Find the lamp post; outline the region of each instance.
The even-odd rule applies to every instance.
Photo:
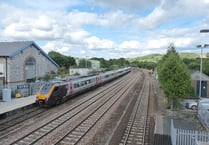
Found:
[[[200,61],[200,68],[199,81],[199,97],[201,100],[201,83],[202,79],[201,81],[202,76],[201,78],[202,72],[202,47],[203,49],[202,45],[197,45],[197,48],[201,48]]]
[[[85,63],[86,67],[87,68],[88,68],[87,63],[88,60],[87,59],[88,56],[86,56],[86,65]]]
[[[200,75],[199,82],[199,97],[201,100],[201,94],[202,96],[201,92],[202,88],[201,84],[202,86],[202,56],[203,48],[209,47],[209,44],[205,44],[203,45],[197,45],[197,48],[201,48],[200,61],[200,73],[199,77]]]
[[[201,28],[200,33],[208,33],[209,31],[209,29],[202,29]]]
[[[205,48],[209,46],[208,44],[204,44],[203,46],[201,45],[197,45],[197,48],[201,48],[201,52],[200,61],[200,78],[199,82],[200,80],[199,85],[199,98],[201,98],[201,83],[202,79],[201,81],[202,69],[202,54],[203,48]],[[200,33],[209,33],[209,29],[202,29],[201,28]]]

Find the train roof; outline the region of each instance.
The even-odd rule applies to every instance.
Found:
[[[103,72],[98,74],[96,74],[85,76],[71,76],[63,78],[55,78],[55,79],[45,83],[50,83],[55,84],[57,83],[58,84],[66,82],[67,84],[69,81],[76,82],[83,81],[91,79],[94,79],[96,76],[101,75],[106,75],[111,74],[117,72],[123,71],[131,68],[123,68],[121,69],[115,70]]]

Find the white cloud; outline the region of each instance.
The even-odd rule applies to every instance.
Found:
[[[100,21],[102,21],[106,20],[106,25],[111,26],[118,28],[124,28],[128,26],[132,20],[133,18],[133,16],[128,14],[123,13],[121,10],[116,10],[118,11],[111,12],[104,15],[104,19],[103,17],[101,18],[100,16]],[[100,24],[102,24],[101,22]]]
[[[70,43],[74,44],[78,43],[82,43],[82,40],[83,42],[85,38],[90,35],[87,31],[80,29],[73,28],[75,29],[73,29],[69,28],[67,32],[65,32],[63,40],[64,38],[65,42],[66,43]]]
[[[87,44],[87,48],[92,49],[107,49],[114,48],[115,45],[114,42],[110,41],[112,40],[104,39],[99,39],[99,38],[95,36],[92,36],[87,38],[83,41]]]
[[[163,9],[157,8],[151,13],[151,14],[146,17],[142,18],[139,18],[136,23],[138,28],[141,29],[151,29],[151,30],[155,28],[161,24],[162,22],[163,20],[164,22],[164,18],[167,12],[166,13]]]
[[[7,0],[7,3],[11,5],[16,5],[14,6],[20,9],[27,9],[25,10],[29,9],[40,10],[46,11],[45,10],[49,11],[50,9],[50,11],[66,9],[69,7],[75,6],[82,3],[82,1],[78,0],[63,0],[59,1],[55,0],[37,0],[33,1],[23,0]]]
[[[122,42],[119,46],[120,49],[128,49],[126,48],[131,49],[137,49],[141,48],[142,44],[138,41],[136,40],[132,40],[130,41],[126,41]]]
[[[67,16],[68,20],[70,23],[71,24],[76,26],[80,26],[86,24],[92,24],[97,23],[97,14],[86,12],[81,12],[78,10],[74,10],[70,12],[69,13]]]
[[[39,17],[38,15],[38,20],[37,18],[33,24],[33,28],[34,27],[41,30],[46,31],[51,31],[49,30],[53,29],[53,24],[54,22],[52,21],[54,20],[49,17],[45,15],[40,15]]]
[[[77,56],[87,54],[94,56],[101,56],[106,58],[117,57],[135,57],[151,53],[164,53],[169,44],[170,43],[174,43],[176,47],[191,47],[204,41],[207,42],[207,34],[200,34],[199,30],[203,28],[209,28],[209,16],[207,15],[209,12],[209,5],[208,0],[202,0],[198,1],[194,0],[184,0],[180,1],[166,0],[149,0],[145,1],[133,0],[128,1],[114,0],[94,0],[86,1],[74,0],[70,1],[66,0],[62,1],[53,1],[49,0],[43,1],[40,0],[36,1],[18,0],[15,4],[13,0],[9,0],[4,2],[0,2],[0,30],[1,40],[33,40],[39,44],[40,43],[42,48],[47,52],[54,50],[67,55],[73,55]],[[98,7],[98,3],[106,6],[104,7]],[[90,8],[86,6],[90,6],[91,2],[94,2],[92,7]]]
[[[101,4],[101,6],[106,6],[111,7],[116,9],[119,8],[124,8],[130,10],[143,10],[147,8],[149,8],[154,6],[160,2],[159,0],[121,0],[123,1],[119,0],[90,0],[95,3]]]
[[[204,0],[204,1],[207,5],[209,2],[209,0]]]

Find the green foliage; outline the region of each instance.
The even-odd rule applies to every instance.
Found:
[[[155,62],[151,62],[145,61],[139,62],[135,61],[131,63],[131,67],[132,65],[133,67],[136,66],[140,68],[145,68],[146,69],[153,70],[157,67],[157,63]]]
[[[105,58],[92,58],[92,60],[95,60],[100,61],[100,66],[101,68],[105,68],[105,70],[110,70],[117,69],[130,66],[129,60],[128,62],[127,60],[123,58],[115,59],[110,59],[109,61],[104,59]]]
[[[91,58],[91,60],[96,60],[100,62],[100,67],[103,68],[108,68],[109,64],[109,61],[108,61],[103,58],[99,58],[93,57],[95,58]]]
[[[48,72],[41,78],[39,79],[44,79],[42,80],[47,81],[54,78],[56,75],[57,74],[53,71],[49,72]]]
[[[60,67],[58,71],[58,75],[62,77],[66,77],[69,73],[69,69],[67,69],[63,66],[61,67]]]
[[[89,60],[85,59],[81,59],[80,58],[78,67],[83,68],[90,68],[91,66],[91,62]]]
[[[161,60],[163,56],[162,54],[149,54],[151,55],[141,56],[143,57],[131,58],[127,59],[128,61],[132,63],[132,62],[136,61],[141,62],[157,62]]]
[[[209,59],[207,58],[205,59],[203,59],[203,65],[202,70],[205,74],[209,75]]]
[[[168,100],[168,104],[172,109],[173,107],[175,108],[177,107],[180,99],[188,97],[190,92],[191,86],[191,77],[189,72],[186,66],[181,59],[176,51],[174,46],[170,45],[168,50],[167,53],[158,64],[158,72],[159,80],[161,84],[165,94]]]
[[[195,53],[191,53],[183,52],[184,53],[180,53],[179,55],[181,59],[186,59],[184,58],[189,59],[192,60],[190,59],[195,59],[199,58],[199,54]]]
[[[60,65],[60,67],[65,67],[67,69],[71,66],[75,66],[76,65],[75,60],[73,57],[63,55],[57,52],[53,51],[49,52],[48,54],[54,61]]]

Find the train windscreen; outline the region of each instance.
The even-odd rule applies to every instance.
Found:
[[[49,91],[52,85],[53,84],[46,84],[42,87],[41,92],[41,94],[47,94]]]

